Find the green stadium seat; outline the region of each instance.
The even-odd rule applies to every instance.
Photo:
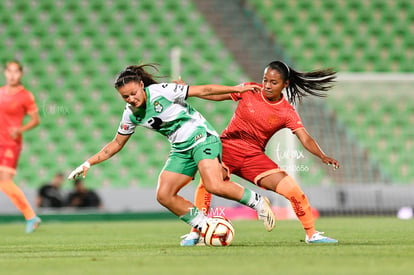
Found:
[[[27,59],[38,82],[38,88],[44,91],[45,108],[42,114],[42,127],[46,128],[48,134],[41,138],[49,145],[40,144],[26,152],[39,155],[37,169],[45,164],[49,166],[54,165],[43,160],[42,153],[55,161],[55,166],[67,169],[79,164],[79,154],[83,157],[96,151],[97,147],[112,139],[121,116],[124,103],[120,100],[112,86],[112,82],[116,74],[127,64],[136,64],[140,62],[160,62],[160,75],[169,75],[169,49],[184,42],[189,44],[199,56],[183,51],[183,57],[189,65],[195,64],[192,74],[197,77],[201,75],[209,80],[223,74],[233,61],[211,31],[207,27],[203,39],[195,41],[194,37],[199,35],[199,31],[204,24],[201,15],[190,15],[197,12],[191,3],[164,1],[142,1],[138,2],[122,1],[106,1],[105,5],[95,2],[86,2],[81,5],[77,1],[63,2],[57,9],[57,4],[51,1],[38,4],[38,12],[46,15],[43,22],[49,22],[48,28],[33,14],[24,15],[21,24],[32,24],[30,39],[34,38],[41,41],[36,52],[28,52],[31,47],[27,45],[27,37],[20,37],[18,32],[9,31],[16,39],[16,43]],[[137,177],[147,186],[154,186],[159,171],[166,157],[155,156],[144,136],[165,142],[159,135],[148,134],[146,130],[139,140],[138,152],[145,154],[144,167]],[[111,169],[104,169],[92,179],[99,184],[106,184],[120,175],[106,171]],[[114,183],[114,186],[129,186],[128,181],[139,182],[134,178],[128,176],[125,184]],[[157,148],[168,154],[168,144],[160,143]],[[201,73],[202,64],[210,68],[207,73]],[[240,78],[243,73],[239,70],[234,70],[233,74]],[[159,17],[160,11],[170,13],[164,18]],[[212,49],[221,53],[220,57],[207,50]],[[9,22],[6,16],[0,16],[1,22]],[[139,18],[139,24],[129,24]],[[24,14],[32,9],[21,9]],[[20,10],[20,6],[16,4],[15,11]],[[182,25],[181,29],[176,27],[177,23]],[[121,162],[114,162],[115,166],[119,166]],[[43,171],[41,176],[48,176]],[[22,179],[28,179],[22,174]],[[109,124],[113,129],[108,130]]]
[[[205,23],[204,19],[191,1],[126,1],[106,1],[40,1],[36,2],[6,1],[0,2],[0,39],[8,42],[0,47],[0,60],[6,60],[10,55],[9,48],[14,47],[17,56],[22,56],[25,64],[29,69],[25,77],[39,95],[46,94],[40,101],[68,107],[69,114],[52,114],[42,113],[42,126],[52,133],[42,138],[57,144],[43,150],[55,154],[60,146],[67,146],[59,136],[65,136],[77,150],[76,154],[67,156],[68,166],[77,165],[79,154],[85,155],[97,146],[88,140],[87,132],[109,136],[103,129],[110,127],[103,122],[109,121],[115,129],[121,115],[118,107],[123,105],[111,85],[115,75],[127,64],[142,62],[160,62],[160,75],[170,75],[169,49],[176,45],[186,46],[182,54],[182,76],[194,83],[208,83],[214,80],[232,83],[239,79],[247,79],[215,34]],[[406,28],[414,19],[414,3],[410,1],[361,1],[357,0],[341,1],[272,1],[248,0],[248,4],[255,9],[269,32],[273,32],[278,42],[301,68],[314,68],[318,66],[336,67],[342,71],[413,72],[411,50],[414,46],[412,35]],[[332,105],[338,116],[361,140],[364,136],[360,126],[353,119],[358,106],[349,106],[339,102]],[[391,126],[394,122],[404,129],[407,125],[393,118],[388,120],[381,109],[378,116],[368,117],[370,112],[366,111],[367,117],[360,121],[363,125],[379,123]],[[148,163],[156,162],[145,168],[151,171],[163,163],[164,159],[157,159],[148,152]],[[97,182],[111,181],[115,175],[103,170],[96,178]],[[391,137],[384,134],[370,132],[369,138],[377,143]],[[157,172],[150,176],[144,172],[140,176],[143,182],[156,182]],[[48,154],[38,157],[38,168],[46,167]],[[407,141],[408,131],[402,130],[393,134]],[[43,151],[39,148],[30,149],[28,159]],[[316,175],[312,182],[324,181],[325,175]],[[99,119],[93,119],[95,106],[99,106]],[[202,111],[214,118],[214,110],[205,110],[200,106]],[[396,114],[414,112],[407,106]],[[57,152],[58,163],[60,168],[64,161]],[[27,173],[23,171],[19,176],[28,181]],[[224,116],[231,115],[230,111],[223,107]],[[228,120],[223,120],[218,127],[223,127]],[[37,138],[40,131],[29,134]],[[150,136],[159,142],[162,137]],[[94,94],[92,103],[88,94]],[[140,143],[147,144],[144,138]],[[123,166],[118,162],[115,167]],[[10,6],[6,10],[5,2]],[[360,141],[369,144],[369,140]],[[128,181],[137,181],[128,177]],[[64,96],[73,93],[72,97]]]

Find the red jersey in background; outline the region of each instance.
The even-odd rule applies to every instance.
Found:
[[[15,93],[9,93],[7,90],[7,86],[3,86],[5,87],[0,87],[0,145],[6,145],[21,144],[23,138],[19,137],[18,139],[14,140],[11,138],[9,132],[11,128],[16,128],[21,127],[24,117],[28,114],[33,113],[38,111],[33,95],[23,87]]]

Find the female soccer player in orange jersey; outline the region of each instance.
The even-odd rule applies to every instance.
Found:
[[[30,92],[25,89],[21,82],[23,71],[21,64],[16,61],[11,61],[6,64],[5,71],[6,85],[0,88],[0,182],[0,190],[6,194],[17,208],[21,211],[26,220],[26,233],[31,233],[37,228],[41,221],[32,208],[21,189],[15,185],[13,179],[15,174],[22,145],[22,134],[38,125],[40,121],[38,113],[38,109],[33,96]],[[23,120],[26,115],[30,117],[29,121],[23,125]]]
[[[335,72],[329,69],[303,73],[296,71],[281,61],[273,61],[265,68],[262,83],[262,89],[261,93],[248,92],[241,94],[229,94],[204,97],[206,99],[218,101],[231,99],[239,102],[231,121],[221,135],[223,150],[223,163],[227,171],[251,182],[263,188],[280,194],[289,200],[306,233],[305,243],[337,243],[337,240],[322,235],[323,233],[315,230],[313,213],[307,198],[295,180],[291,177],[264,153],[267,143],[276,132],[284,128],[288,128],[293,132],[308,151],[320,158],[323,163],[331,165],[335,168],[339,167],[338,161],[326,155],[305,129],[297,112],[291,104],[301,100],[303,96],[311,95],[316,96],[324,96],[324,92],[331,88],[335,77]],[[200,209],[210,210],[211,194],[207,193],[201,182],[196,191],[195,198],[195,205]],[[189,234],[185,235],[180,245],[189,246],[197,244],[200,234],[194,230]],[[287,93],[287,100],[282,93],[284,88]],[[243,85],[254,83],[243,83]]]

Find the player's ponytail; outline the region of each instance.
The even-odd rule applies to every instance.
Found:
[[[301,102],[302,97],[306,96],[311,95],[319,97],[324,97],[327,95],[324,92],[328,91],[332,87],[336,77],[336,72],[331,68],[319,70],[308,72],[299,72],[290,67],[282,61],[273,61],[266,67],[268,68],[276,70],[281,74],[283,81],[289,80],[289,85],[286,89],[289,102],[293,104],[297,102]]]
[[[145,87],[149,86],[149,85],[158,83],[155,79],[156,77],[145,70],[145,67],[151,67],[157,71],[158,71],[158,69],[155,64],[145,64],[141,65],[135,65],[127,66],[124,70],[119,73],[114,83],[114,88],[119,88],[125,85],[130,82],[134,81],[135,82],[143,81]]]

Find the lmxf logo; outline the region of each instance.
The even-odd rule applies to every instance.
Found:
[[[207,148],[203,150],[203,154],[204,153],[208,155],[211,155],[211,148]]]

